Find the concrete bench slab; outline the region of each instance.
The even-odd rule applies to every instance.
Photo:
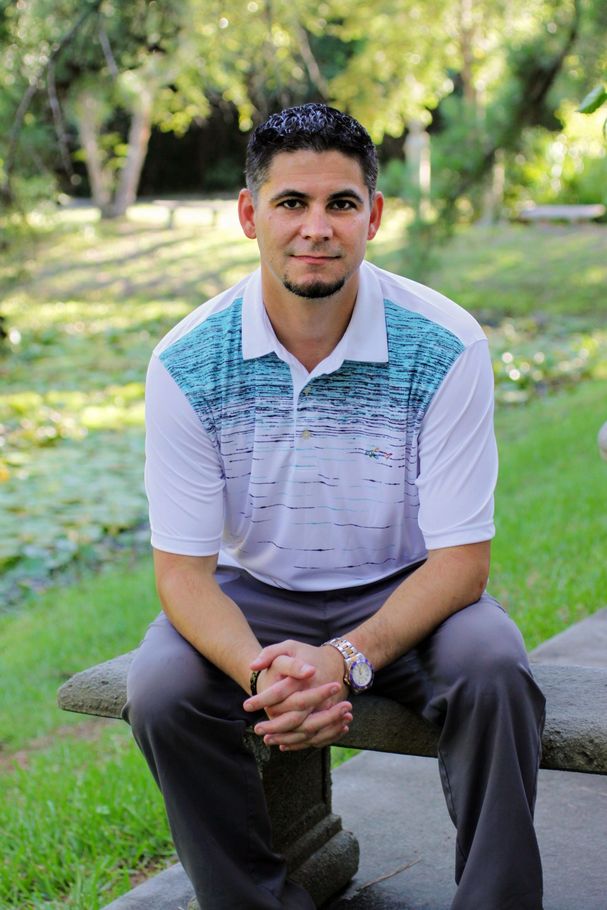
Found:
[[[543,743],[542,768],[607,774],[607,668],[533,663],[533,672],[547,699],[547,715]],[[408,709],[388,699],[366,694],[356,701],[353,724],[349,733],[339,744],[362,749],[425,756],[436,756],[437,730]],[[130,652],[76,674],[59,689],[58,705],[65,710],[120,719],[126,697],[126,677],[134,652]],[[252,747],[261,744],[256,736],[251,734]]]

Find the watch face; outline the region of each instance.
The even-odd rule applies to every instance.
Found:
[[[355,660],[350,669],[350,678],[353,687],[357,689],[365,689],[371,684],[373,677],[373,671],[369,662],[365,659],[359,659]]]

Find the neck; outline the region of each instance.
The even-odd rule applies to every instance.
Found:
[[[282,288],[280,296],[267,292],[262,281],[264,305],[273,328],[280,343],[310,372],[332,352],[339,342],[347,328],[354,308],[358,287],[358,281],[352,283],[348,282],[340,292],[328,298],[311,299],[300,297]]]

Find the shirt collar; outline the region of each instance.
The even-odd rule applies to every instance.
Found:
[[[343,337],[338,345],[343,360],[363,362],[388,362],[388,351],[384,304],[381,286],[372,266],[364,261],[360,267],[359,288],[356,302],[350,322]],[[243,295],[242,318],[242,350],[244,361],[278,351],[282,348],[275,334],[263,304],[260,268],[250,276]]]

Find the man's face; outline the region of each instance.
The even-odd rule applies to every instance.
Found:
[[[371,203],[360,165],[356,159],[337,151],[316,152],[307,150],[278,154],[272,160],[267,179],[262,185],[255,201],[248,190],[241,191],[238,214],[246,237],[258,239],[265,292],[284,288],[298,296],[311,299],[331,297],[348,284],[357,281],[358,269],[364,257],[367,241],[375,236],[380,224],[383,200],[379,193]]]

